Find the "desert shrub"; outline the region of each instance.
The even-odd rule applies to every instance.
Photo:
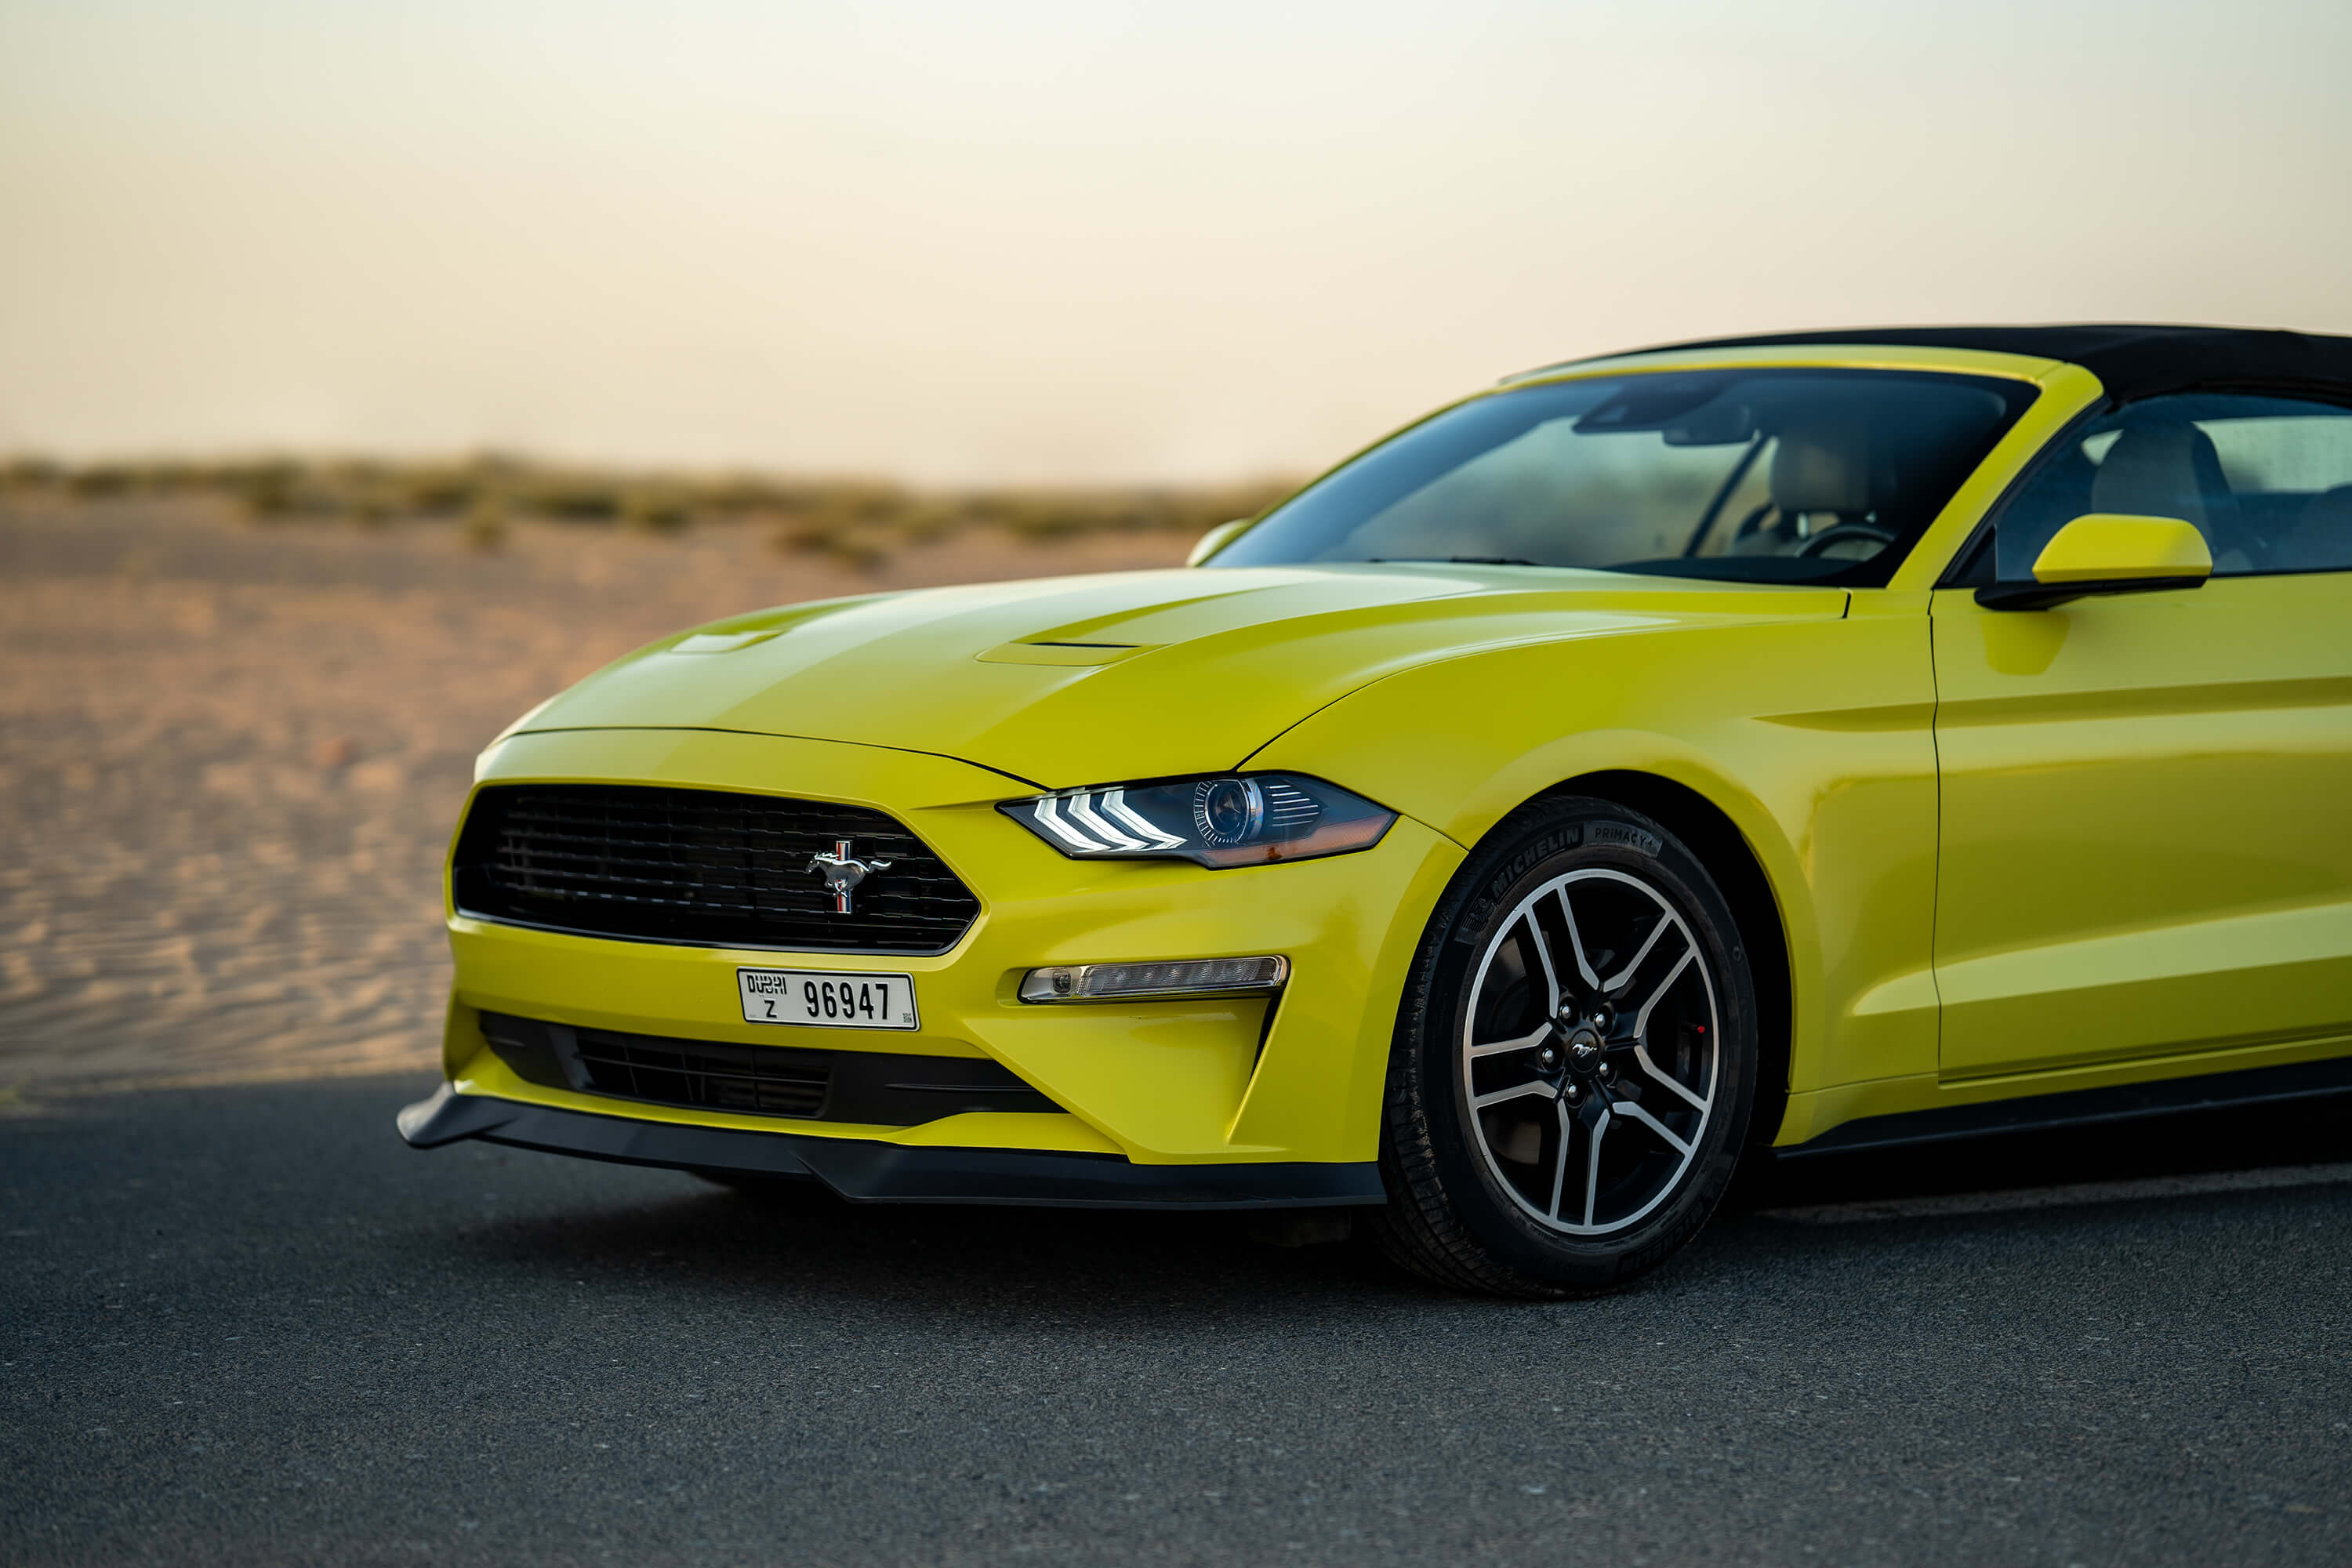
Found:
[[[902,548],[936,542],[969,530],[992,528],[1030,542],[1051,542],[1099,532],[1166,531],[1192,537],[1233,518],[1256,515],[1290,488],[1274,481],[1212,487],[1162,486],[916,489],[873,479],[791,479],[740,473],[715,477],[598,470],[539,465],[509,454],[484,453],[456,460],[408,461],[360,458],[310,460],[276,457],[209,462],[163,460],[72,465],[21,455],[0,468],[0,483],[16,489],[60,486],[74,499],[91,499],[136,493],[207,495],[227,499],[257,521],[341,518],[376,527],[404,517],[448,519],[478,548],[497,549],[513,520],[534,517],[583,524],[611,524],[667,535],[709,519],[761,522],[775,549],[816,554],[869,570]]]
[[[68,475],[64,464],[37,456],[26,455],[11,458],[0,472],[0,481],[12,490],[51,489],[61,484]]]
[[[636,531],[657,533],[675,533],[684,531],[693,521],[693,507],[685,496],[671,490],[639,488],[625,492],[622,498],[619,517],[623,524]]]
[[[290,462],[263,462],[231,470],[227,482],[231,490],[250,516],[261,520],[274,520],[290,516],[299,510],[302,474],[299,467]]]
[[[754,476],[737,475],[691,485],[690,507],[698,516],[734,517],[799,514],[814,510],[818,486],[781,481]]]
[[[414,516],[457,516],[467,514],[483,489],[480,476],[461,468],[425,468],[403,474],[398,488],[398,510]]]
[[[779,551],[822,556],[861,570],[876,570],[888,560],[891,552],[887,537],[835,521],[787,524],[775,530],[770,536],[771,545]]]
[[[588,522],[611,522],[621,518],[625,503],[624,491],[610,479],[573,475],[538,474],[527,477],[513,491],[518,509],[560,521]]]
[[[508,514],[504,503],[497,494],[486,492],[478,497],[469,510],[464,521],[462,538],[468,548],[483,553],[494,552],[504,547],[509,532]]]
[[[1130,531],[1143,525],[1147,511],[1137,497],[1110,492],[1042,490],[1009,493],[998,499],[995,521],[1016,536],[1034,541],[1050,541],[1094,531]]]
[[[910,506],[898,522],[897,532],[908,542],[917,544],[935,542],[961,531],[967,521],[966,510],[954,500],[934,498]]]
[[[67,486],[69,494],[79,500],[107,499],[132,493],[142,488],[140,472],[133,465],[119,463],[100,463],[76,469],[68,476]]]

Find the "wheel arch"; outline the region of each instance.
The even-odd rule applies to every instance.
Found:
[[[1667,827],[1701,859],[1731,905],[1757,993],[1760,1059],[1758,1081],[1760,1098],[1751,1121],[1750,1144],[1769,1146],[1780,1128],[1790,1087],[1790,1061],[1794,1020],[1793,963],[1787,923],[1763,861],[1732,816],[1697,790],[1664,775],[1630,769],[1609,769],[1578,774],[1540,792],[1522,805],[1565,796],[1598,798],[1628,807]]]

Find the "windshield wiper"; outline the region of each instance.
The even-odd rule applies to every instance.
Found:
[[[1450,555],[1448,556],[1375,558],[1367,558],[1366,563],[1425,563],[1486,564],[1503,564],[1534,566],[1541,563],[1526,558],[1476,555]]]

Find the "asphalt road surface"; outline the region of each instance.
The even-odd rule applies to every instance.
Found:
[[[1450,1297],[1393,1274],[1350,1245],[1275,1248],[1231,1217],[876,1208],[746,1200],[683,1176],[467,1145],[421,1155],[396,1142],[391,1113],[427,1084],[380,1080],[92,1097],[0,1121],[0,1559],[11,1563],[2345,1563],[2352,1560],[2352,1109],[2338,1104],[1787,1170],[1759,1184],[1675,1265],[1613,1299],[1538,1306]]]

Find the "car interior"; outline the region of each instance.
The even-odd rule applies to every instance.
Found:
[[[1857,411],[1841,416],[1815,415],[1783,427],[1773,439],[1767,500],[1748,510],[1733,531],[1725,552],[1737,555],[1790,555],[1866,560],[1893,542],[1896,533],[1876,519],[1881,499],[1892,491],[1893,454],[1882,449],[1874,455],[1867,419]],[[1688,552],[1697,554],[1705,529]]]
[[[2210,426],[2227,421],[2158,417],[2092,431],[2049,459],[1998,521],[1999,579],[2018,582],[2030,577],[2033,562],[2058,530],[2077,516],[2095,512],[2176,518],[2189,521],[2205,536],[2216,575],[2263,574],[2352,568],[2352,483],[2314,490],[2257,483],[2233,485]],[[2352,419],[2297,421],[2333,436],[2340,424],[2344,464],[2352,465]]]

